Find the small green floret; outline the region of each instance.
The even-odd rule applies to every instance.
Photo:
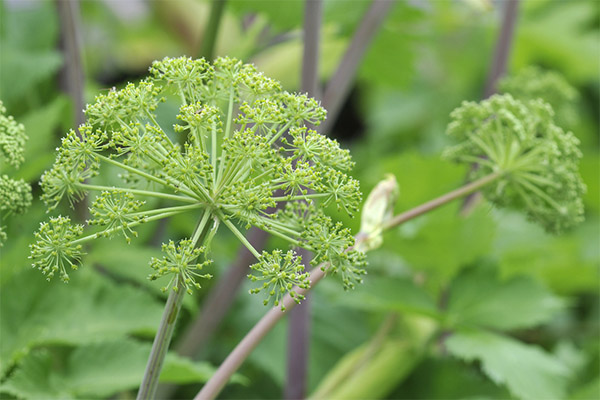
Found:
[[[269,295],[264,301],[265,306],[269,303],[269,299],[273,297],[275,306],[281,305],[281,310],[285,312],[285,307],[282,301],[283,296],[287,293],[298,303],[305,298],[302,294],[298,293],[293,290],[294,286],[304,289],[310,288],[310,274],[304,272],[304,267],[301,256],[298,256],[294,251],[290,250],[283,256],[281,250],[275,250],[271,253],[263,252],[258,263],[254,264],[250,268],[258,272],[259,276],[253,275],[248,275],[252,282],[263,282],[262,286],[250,290],[250,294],[257,294],[263,291]]]
[[[6,114],[6,109],[0,100],[0,153],[6,161],[9,164],[16,168],[20,166],[24,160],[24,147],[28,138],[26,137],[24,126],[16,122],[12,116]]]
[[[148,277],[152,281],[164,276],[171,276],[170,282],[161,290],[166,291],[171,287],[175,291],[181,290],[179,277],[182,276],[183,289],[192,294],[192,286],[200,290],[201,286],[197,281],[199,278],[206,279],[212,278],[212,275],[199,273],[204,267],[211,264],[213,260],[206,260],[199,263],[195,261],[205,252],[205,247],[195,247],[190,239],[186,239],[180,241],[177,245],[172,240],[167,244],[162,244],[162,251],[167,255],[161,259],[152,258],[150,262],[150,267],[156,271]]]
[[[21,179],[17,180],[11,178],[6,175],[0,175],[0,210],[4,215],[17,214],[22,214],[28,209],[32,201],[31,187],[28,183]]]
[[[586,189],[579,174],[578,165],[581,153],[578,148],[579,140],[570,132],[566,132],[554,124],[552,108],[540,99],[524,102],[515,99],[510,95],[496,95],[480,103],[465,102],[451,114],[452,120],[446,132],[461,143],[445,151],[445,158],[456,162],[477,163],[480,167],[473,172],[474,178],[494,173],[501,173],[500,178],[485,188],[484,193],[489,200],[500,206],[523,210],[530,219],[540,224],[549,232],[556,233],[580,223],[583,219],[583,207],[582,196]]]
[[[146,203],[143,201],[135,200],[133,194],[120,190],[102,192],[100,196],[95,199],[90,209],[90,213],[94,218],[86,222],[90,225],[97,225],[106,227],[99,235],[109,237],[113,236],[117,232],[122,233],[128,243],[132,242],[128,234],[137,237],[138,233],[131,228],[132,223],[138,223],[143,222],[144,217],[135,213]]]
[[[18,168],[24,160],[24,146],[27,139],[23,125],[16,122],[12,116],[5,115],[6,110],[0,100],[0,163],[4,162],[14,168]],[[3,173],[0,176],[0,222],[4,222],[4,218],[12,214],[23,214],[31,204],[32,200],[31,188],[29,184],[22,179],[16,180]],[[7,237],[4,227],[0,226],[0,248]]]
[[[39,231],[35,233],[36,243],[30,245],[31,254],[29,258],[34,260],[33,267],[38,268],[43,274],[47,276],[47,280],[51,280],[58,270],[61,280],[68,283],[69,279],[67,269],[77,269],[83,255],[82,245],[75,241],[83,232],[83,225],[72,225],[70,218],[59,216],[55,218],[50,218],[49,222],[41,223]]]
[[[575,103],[578,98],[578,93],[560,74],[550,71],[545,71],[537,67],[528,67],[515,74],[502,79],[499,83],[498,87],[500,92],[509,94],[516,99],[523,101],[542,99],[551,106],[555,113],[555,120],[562,126],[571,127],[577,120],[577,115],[575,107]]]

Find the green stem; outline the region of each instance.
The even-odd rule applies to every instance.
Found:
[[[284,133],[290,128],[293,122],[291,121],[290,121],[273,136],[269,141],[269,145],[271,145]]]
[[[214,55],[214,50],[217,34],[224,10],[225,4],[225,0],[213,0],[211,6],[210,14],[208,24],[202,40],[200,55],[211,61]]]
[[[330,194],[326,193],[312,193],[314,194],[299,195],[291,196],[287,196],[273,197],[273,200],[278,202],[283,201],[288,201],[303,200],[314,199],[328,196]]]
[[[183,211],[168,211],[163,213],[152,216],[139,221],[132,222],[128,224],[128,228],[132,228],[141,224],[165,218],[181,213]],[[71,243],[75,244],[79,244],[84,243],[90,240],[97,239],[100,235],[105,233],[110,234],[114,232],[120,231],[123,227],[120,226],[85,236],[71,242]]]
[[[120,190],[134,194],[145,196],[160,198],[170,200],[174,200],[189,203],[193,203],[197,204],[198,200],[193,198],[181,196],[167,194],[163,193],[129,188],[113,187],[106,186],[94,185],[84,183],[80,183],[76,185],[83,189],[89,190],[104,191],[112,192],[115,191],[120,191]]]
[[[178,280],[177,284],[178,290],[172,289],[169,294],[158,330],[155,337],[142,382],[137,395],[137,400],[141,400],[154,399],[161,371],[174,330],[177,321],[177,317],[182,304],[184,296],[186,292],[182,275],[178,275],[176,279]],[[207,209],[204,213],[194,232],[192,242],[203,241],[208,232],[207,223],[210,217],[211,212]]]
[[[223,143],[225,143],[225,140],[230,136],[233,116],[234,96],[233,86],[230,90],[230,94],[229,98],[228,109],[226,120],[226,130],[225,128]],[[219,170],[217,176],[217,187],[219,187],[219,182],[222,176],[226,157],[226,147],[222,145],[221,158],[221,162],[219,166]]]
[[[232,222],[225,217],[221,215],[220,218],[231,231],[244,245],[255,257],[256,259],[260,259],[261,255],[258,252],[250,243],[245,237],[235,226]]]
[[[476,191],[502,176],[503,172],[494,172],[446,194],[396,216],[387,221],[383,226],[383,230],[386,230],[401,224],[409,220],[426,213],[447,203],[456,199],[467,195]]]
[[[118,161],[112,159],[108,157],[98,154],[97,156],[102,160],[108,163],[140,176],[145,178],[150,181],[157,183],[166,187],[171,187],[168,182],[162,179],[149,174],[136,168],[129,166]],[[186,188],[181,188],[180,186],[179,190],[183,193],[195,198],[198,198],[198,195]]]
[[[288,294],[282,299],[282,304],[286,309],[286,313],[282,313],[279,307],[273,307],[256,324],[228,356],[198,394],[196,395],[195,400],[214,399],[225,385],[233,374],[265,336],[275,325],[282,318],[298,303]],[[384,226],[383,230],[388,230],[451,201],[469,194],[492,182],[503,175],[499,171],[481,178],[456,190],[390,219]],[[321,264],[312,269],[310,276],[311,285],[308,289],[296,288],[292,289],[298,294],[304,295],[318,283],[326,274],[325,264]],[[360,235],[357,235],[355,247],[362,240]]]

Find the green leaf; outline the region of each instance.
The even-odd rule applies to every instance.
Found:
[[[126,286],[118,286],[108,282],[91,271],[85,265],[82,270],[67,286],[59,281],[47,283],[38,271],[26,270],[16,275],[8,282],[3,282],[0,298],[0,312],[2,316],[0,350],[0,376],[4,375],[9,367],[17,362],[33,348],[47,344],[81,344],[100,339],[115,338],[134,332],[148,334],[154,333],[162,314],[162,305],[154,298],[145,292]]]
[[[0,39],[0,95],[9,107],[29,94],[35,94],[37,85],[56,74],[56,73],[63,63],[60,53],[51,50],[36,52],[29,52],[20,48],[12,47],[12,45]],[[16,75],[20,78],[15,79]]]
[[[407,278],[395,277],[388,277],[368,275],[363,284],[356,287],[351,293],[343,292],[330,286],[325,286],[330,292],[330,301],[336,301],[345,306],[358,309],[372,311],[398,311],[421,314],[431,316],[437,316],[438,312],[434,301],[424,289],[416,285],[413,280]]]
[[[66,114],[69,110],[68,106],[69,102],[68,97],[62,95],[57,97],[51,102],[41,107],[35,109],[31,112],[23,116],[20,120],[25,127],[25,131],[29,138],[25,147],[25,158],[26,162],[19,168],[17,176],[23,179],[31,181],[39,177],[43,171],[51,165],[55,157],[54,150],[59,141],[55,136],[56,130],[61,128]]]
[[[434,211],[410,224],[406,224],[399,229],[399,238],[391,243],[408,263],[417,269],[423,270],[434,283],[446,282],[450,279],[463,267],[487,254],[492,245],[495,229],[495,223],[489,213],[489,208],[484,205],[479,206],[467,217],[458,216],[460,204],[460,200],[455,203]]]
[[[168,278],[152,281],[148,279],[153,270],[150,268],[149,263],[152,258],[162,256],[162,253],[159,248],[144,246],[137,246],[133,244],[126,244],[123,240],[116,239],[114,240],[103,240],[97,241],[87,257],[87,261],[90,265],[96,263],[100,265],[113,275],[145,288],[155,295],[166,300],[169,294],[164,292],[160,289],[167,283]],[[185,295],[183,302],[184,308],[194,314],[198,309],[198,305],[195,297]]]
[[[519,27],[515,40],[515,48],[511,58],[516,66],[525,66],[534,64],[551,65],[565,73],[570,80],[580,82],[597,79],[597,72],[600,65],[598,54],[598,30],[597,26],[593,1],[557,2],[550,1],[524,13],[522,22]]]
[[[518,277],[505,281],[501,281],[490,271],[479,269],[474,269],[457,278],[451,287],[447,315],[450,326],[481,326],[494,329],[520,329],[532,327],[548,321],[564,306],[563,302],[531,278],[527,277]]]
[[[527,222],[521,217],[513,213],[502,212],[498,214],[502,222],[498,226],[493,252],[498,261],[502,279],[525,274],[531,275],[542,281],[555,292],[564,295],[569,295],[597,291],[600,285],[598,278],[598,266],[600,262],[600,251],[598,246],[599,228],[598,217],[592,214],[587,215],[587,220],[574,230],[558,236],[547,234],[537,226]]]
[[[479,330],[461,331],[454,334],[446,341],[447,348],[450,353],[467,361],[477,360],[481,362],[481,368],[495,383],[506,385],[512,394],[522,399],[530,399],[535,400],[564,398],[569,371],[559,360],[537,347],[523,344],[511,338]]]
[[[129,339],[120,339],[112,341],[102,341],[79,347],[71,351],[62,365],[52,353],[46,349],[35,349],[23,361],[21,365],[0,387],[0,391],[24,398],[54,398],[58,399],[75,398],[109,397],[119,392],[137,388],[142,379],[151,348],[151,343],[144,343]],[[164,368],[160,377],[160,382],[183,383],[206,382],[214,372],[214,368],[205,362],[193,362],[169,352],[165,360]]]

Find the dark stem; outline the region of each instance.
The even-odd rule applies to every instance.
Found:
[[[489,97],[496,93],[498,81],[506,72],[508,61],[512,46],[516,22],[518,15],[519,0],[507,0],[504,4],[505,7],[500,32],[498,36],[494,50],[493,61],[490,67],[483,97],[484,99]],[[466,197],[461,207],[460,214],[464,216],[470,213],[482,198],[480,193],[476,192]],[[478,168],[478,164],[473,164],[471,170],[474,171]]]
[[[156,395],[161,370],[169,347],[186,291],[186,285],[182,275],[179,273],[173,286],[178,288],[178,290],[171,289],[163,313],[159,327],[155,336],[153,344],[142,381],[136,399],[141,400],[154,399]],[[206,210],[197,225],[191,239],[196,246],[208,245],[207,241],[210,241],[212,237],[209,233],[211,229],[211,219],[210,212]]]
[[[491,174],[490,174],[437,198],[405,212],[395,216],[389,220],[383,225],[383,229],[386,230],[399,225],[407,221],[433,210],[451,201],[468,195],[478,190],[501,176],[501,172],[496,172]]]
[[[287,375],[284,395],[285,399],[305,399],[307,388],[307,376],[309,357],[310,333],[310,300],[308,296],[302,304],[291,311],[288,329],[287,354]],[[318,83],[320,52],[320,38],[322,19],[322,0],[305,0],[304,24],[303,31],[304,37],[303,60],[301,82],[301,91],[306,92],[310,97],[319,98]],[[305,266],[312,257],[309,251],[299,248],[298,253],[302,258]]]
[[[328,110],[328,116],[327,120],[323,122],[319,128],[320,132],[328,132],[332,127],[346,98],[350,92],[351,86],[354,81],[358,68],[366,50],[386,17],[395,0],[373,0],[367,12],[361,21],[359,26],[353,36],[352,40],[337,69],[327,85],[322,100],[323,107]]]
[[[178,275],[178,284],[179,290],[176,291],[171,289],[165,307],[159,327],[155,337],[143,380],[137,395],[137,400],[141,400],[154,399],[162,366],[176,325],[178,315],[186,292],[183,286],[183,279]]]
[[[281,319],[286,315],[277,307],[273,307],[264,315],[227,357],[215,373],[197,395],[194,400],[204,399],[202,400],[214,399],[252,351],[275,325]],[[388,230],[454,200],[478,190],[502,176],[501,172],[496,172],[481,178],[473,182],[394,217],[384,224],[383,229]],[[310,290],[325,276],[327,265],[322,264],[312,269],[310,277],[311,285],[309,289],[293,288],[298,294],[305,294]],[[288,312],[296,306],[296,302],[287,294],[283,300],[283,304]],[[356,247],[365,236],[358,234],[356,238]]]
[[[81,30],[79,2],[76,0],[56,0],[55,2],[60,24],[60,34],[59,45],[64,58],[64,65],[59,72],[59,86],[63,92],[67,93],[71,99],[72,103],[72,109],[75,126],[78,127],[85,122],[84,107],[84,75],[81,52]],[[80,221],[84,221],[89,218],[88,209],[88,201],[87,196],[75,204],[75,211],[77,216]]]
[[[504,4],[504,13],[500,33],[498,37],[494,51],[493,62],[491,65],[483,97],[487,98],[496,93],[498,80],[506,73],[507,65],[513,41],[514,33],[518,11],[519,0],[507,0]]]
[[[231,302],[224,302],[221,306],[215,307],[211,299],[232,298],[243,281],[242,277],[246,274],[247,267],[253,261],[248,262],[242,255],[249,252],[242,246],[239,251],[235,263],[228,269],[237,271],[226,274],[211,292],[210,296],[202,310],[194,321],[192,326],[183,336],[182,344],[179,348],[179,354],[186,356],[192,356],[198,353],[200,349],[212,335],[228,311]],[[360,59],[356,54],[363,54],[365,49],[359,50],[362,46],[366,47],[370,42],[355,38],[350,45],[345,57],[340,63],[332,80],[349,87],[356,74],[347,72],[351,70],[355,72]],[[371,32],[373,36],[377,29],[376,25],[381,24],[384,16],[394,1],[374,0],[370,10],[364,18],[355,36]],[[265,232],[253,227],[247,234],[248,239],[258,251],[263,248],[269,238]],[[322,99],[322,106],[329,110],[333,101],[343,104],[344,98],[341,92],[336,92],[330,83],[328,87],[331,95]],[[335,114],[329,113],[328,121],[335,119]],[[205,324],[205,318],[210,318],[214,323]],[[354,59],[357,66],[350,66]],[[318,128],[324,133],[323,124]],[[225,293],[218,293],[222,290],[229,290]],[[374,25],[373,20],[380,21]],[[345,96],[349,93],[346,89]],[[169,398],[166,394],[163,398]],[[348,82],[344,83],[347,78]]]
[[[202,310],[198,314],[202,317],[195,319],[183,335],[183,339],[178,344],[176,349],[179,354],[186,355],[191,355],[196,353],[198,349],[203,348],[219,325],[234,301],[237,290],[249,272],[248,266],[255,262],[255,258],[252,254],[246,247],[242,246],[232,266],[223,274],[202,305]],[[263,248],[268,238],[268,234],[257,228],[252,228],[247,235],[249,241],[254,248]]]
[[[208,60],[212,60],[214,56],[214,50],[218,31],[224,10],[225,6],[226,0],[212,0],[210,14],[208,22],[202,41],[200,52],[200,56],[205,58]]]

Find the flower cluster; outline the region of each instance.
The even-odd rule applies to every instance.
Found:
[[[31,253],[30,258],[34,260],[33,266],[39,269],[49,280],[58,272],[61,278],[65,283],[70,280],[66,269],[77,269],[83,255],[82,246],[78,240],[79,236],[83,233],[83,225],[71,225],[70,218],[59,216],[55,218],[50,218],[49,222],[45,222],[41,223],[39,231],[34,234],[37,240],[35,244],[30,245]]]
[[[0,102],[0,163],[5,163],[17,169],[24,160],[24,148],[27,138],[23,125],[16,122],[12,116],[6,115],[6,110],[1,101]],[[6,216],[13,214],[22,214],[30,206],[32,201],[31,188],[29,184],[22,179],[14,179],[3,173],[0,173],[0,216],[3,221]],[[2,226],[0,226],[0,247],[7,236]]]
[[[483,191],[490,200],[498,205],[524,210],[530,219],[540,224],[549,232],[558,232],[579,223],[583,218],[582,194],[586,191],[578,171],[578,163],[582,153],[578,148],[579,140],[570,132],[565,132],[554,123],[552,107],[540,99],[521,101],[506,95],[496,95],[479,103],[465,102],[451,114],[452,120],[446,132],[461,143],[446,150],[445,157],[456,162],[478,163],[480,167],[472,173],[478,177],[495,172],[502,176]]]
[[[201,263],[196,262],[200,255],[205,253],[205,247],[194,247],[192,240],[186,239],[180,241],[177,246],[172,240],[167,244],[163,244],[162,251],[167,255],[161,259],[151,258],[150,265],[156,272],[149,276],[149,280],[155,280],[163,276],[171,275],[171,280],[167,286],[163,287],[162,291],[167,291],[169,287],[173,286],[173,290],[179,290],[181,286],[191,295],[192,290],[190,286],[200,289],[201,285],[195,280],[199,278],[208,279],[213,277],[209,274],[200,274],[199,272],[213,261],[207,260]]]
[[[284,92],[279,83],[258,72],[254,66],[229,58],[219,58],[214,63],[182,57],[154,62],[150,70],[151,76],[139,83],[98,96],[95,102],[87,107],[87,123],[64,139],[55,164],[42,178],[43,198],[52,209],[63,197],[72,202],[93,191],[100,193],[91,208],[92,220],[88,223],[101,230],[80,240],[121,233],[128,239],[136,233],[131,229],[139,224],[186,212],[203,221],[186,244],[188,265],[194,257],[193,247],[206,243],[215,234],[203,235],[209,221],[217,221],[215,227],[226,225],[259,260],[252,268],[261,274],[256,280],[269,279],[267,295],[279,302],[282,294],[295,285],[306,286],[304,278],[294,271],[302,264],[294,252],[261,254],[245,240],[242,229],[256,226],[296,246],[316,252],[315,262],[324,262],[332,273],[340,272],[347,287],[351,287],[363,275],[364,258],[361,253],[347,250],[354,242],[349,230],[325,216],[322,208],[332,205],[351,214],[357,210],[361,197],[358,182],[347,174],[353,165],[348,151],[340,148],[338,143],[306,128],[304,124],[318,125],[327,114],[317,101],[304,95]],[[168,255],[164,262],[153,261],[154,279],[167,274],[183,277],[186,287],[196,286],[197,275],[188,272],[190,267],[174,266],[175,245],[168,244],[164,249]],[[121,182],[110,187],[93,184],[103,163],[120,170]],[[141,201],[151,197],[160,199],[158,207],[150,209]],[[171,116],[172,125],[165,124],[166,112],[173,109],[173,103],[177,103],[178,113]],[[282,272],[274,282],[273,270]],[[169,284],[177,289],[177,279]]]
[[[523,101],[533,100],[538,98],[542,99],[551,106],[555,113],[555,118],[557,125],[567,127],[572,127],[577,120],[577,116],[575,107],[575,103],[578,98],[578,92],[561,75],[555,72],[542,70],[537,67],[526,67],[517,74],[505,77],[499,83],[498,87],[501,93],[511,94],[516,99]]]
[[[262,286],[250,290],[250,294],[257,294],[263,291],[267,293],[269,297],[274,298],[274,306],[280,305],[281,300],[284,295],[289,292],[290,296],[298,303],[305,298],[302,294],[295,292],[292,287],[296,286],[302,289],[306,289],[310,288],[309,273],[304,273],[304,267],[301,263],[301,256],[296,255],[294,251],[290,250],[283,256],[281,250],[275,250],[271,253],[263,252],[259,259],[259,262],[249,267],[261,274],[259,276],[253,275],[248,275],[252,282],[264,281]],[[281,302],[281,309],[285,312],[285,306]],[[266,298],[263,303],[266,305],[270,302]]]

